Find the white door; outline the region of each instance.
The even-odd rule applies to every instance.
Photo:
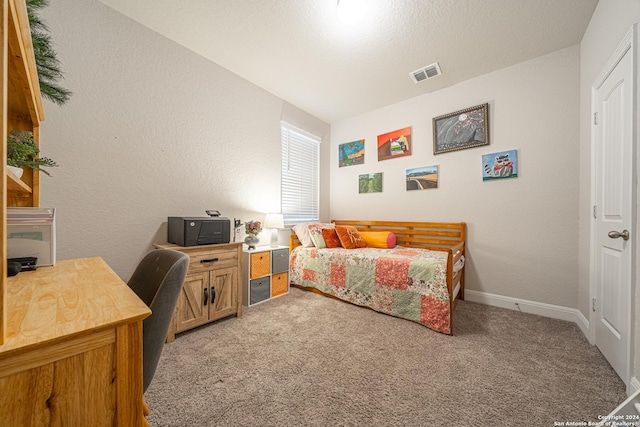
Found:
[[[633,257],[633,178],[634,174],[633,155],[633,74],[632,49],[617,50],[617,57],[611,61],[594,88],[594,103],[593,130],[595,134],[594,158],[595,172],[595,254],[594,258],[595,296],[593,307],[595,314],[596,332],[595,343],[624,382],[628,384],[630,373],[631,296]]]

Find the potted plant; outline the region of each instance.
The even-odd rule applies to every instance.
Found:
[[[262,230],[262,226],[261,222],[252,220],[245,223],[245,231],[247,235],[244,241],[248,246],[248,250],[253,250],[259,242],[258,235]]]
[[[48,171],[41,168],[43,167],[55,167],[59,165],[51,159],[46,157],[36,157],[39,153],[39,148],[35,142],[31,131],[11,131],[7,139],[7,165],[19,168],[25,166],[44,173],[50,175]]]

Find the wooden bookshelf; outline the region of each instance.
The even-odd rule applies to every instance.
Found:
[[[28,130],[33,132],[35,141],[38,145],[40,133],[40,123],[44,118],[41,96],[27,13],[25,0],[1,0],[0,37],[0,48],[2,55],[2,76],[0,80],[2,89],[1,107],[2,117],[2,171],[0,171],[0,185],[3,190],[0,206],[0,246],[2,270],[0,276],[0,344],[4,343],[6,332],[7,277],[6,254],[6,206],[39,206],[39,172],[26,168],[21,179],[6,169],[7,150],[6,141],[8,133],[14,130]]]

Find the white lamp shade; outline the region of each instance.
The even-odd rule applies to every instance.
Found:
[[[283,229],[284,227],[284,222],[283,215],[279,213],[270,213],[266,215],[266,216],[264,224],[264,228],[271,229]]]

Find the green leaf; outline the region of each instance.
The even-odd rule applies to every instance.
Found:
[[[58,81],[63,78],[63,73],[60,62],[57,58],[57,54],[52,46],[49,28],[36,13],[48,5],[48,0],[26,0],[27,11],[29,20],[37,72],[42,96],[59,105],[63,105],[70,99],[72,92],[59,85]]]

